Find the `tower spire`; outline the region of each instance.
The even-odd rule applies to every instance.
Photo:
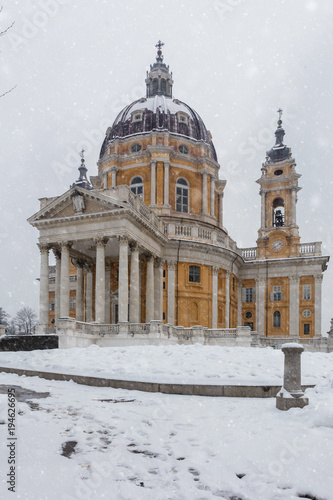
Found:
[[[74,182],[71,186],[71,188],[75,187],[79,187],[90,190],[94,188],[92,186],[91,184],[86,177],[87,169],[85,165],[84,150],[83,148],[80,153],[81,160],[81,164],[79,168],[78,169],[80,173],[79,179]]]
[[[283,142],[285,131],[282,126],[282,117],[283,111],[280,107],[277,111],[279,118],[277,122],[277,128],[275,134],[276,139],[275,144],[271,150],[267,153],[268,161],[273,162],[277,162],[289,158],[291,154],[290,149]]]

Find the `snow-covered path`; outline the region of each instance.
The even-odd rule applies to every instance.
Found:
[[[18,481],[16,494],[6,491],[7,452],[6,447],[7,425],[0,425],[1,441],[0,457],[1,483],[0,499],[53,500],[94,499],[121,500],[200,500],[217,498],[251,500],[295,500],[301,498],[333,499],[333,400],[332,379],[323,380],[322,385],[307,391],[310,402],[309,407],[282,412],[275,410],[275,399],[210,398],[190,396],[177,396],[81,386],[71,382],[56,382],[1,373],[1,384],[20,386],[40,392],[50,392],[50,397],[32,400],[34,404],[18,401],[17,433]],[[7,395],[0,395],[1,410],[0,419],[6,420]],[[70,442],[68,450],[74,447],[74,452],[68,457],[62,455],[63,445]]]

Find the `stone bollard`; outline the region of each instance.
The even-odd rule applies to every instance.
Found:
[[[284,379],[283,386],[276,396],[276,408],[285,411],[295,407],[302,408],[307,405],[309,402],[308,398],[305,398],[301,386],[301,355],[304,350],[303,346],[297,343],[289,343],[281,345],[285,356],[284,361]]]

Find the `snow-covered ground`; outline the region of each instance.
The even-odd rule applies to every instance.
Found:
[[[17,493],[8,492],[6,482],[8,449],[6,445],[8,432],[6,423],[7,395],[0,395],[0,421],[6,422],[0,426],[0,499],[51,500],[131,500],[202,500],[206,499],[259,500],[296,500],[300,498],[333,499],[333,378],[328,378],[315,388],[305,391],[311,403],[303,409],[292,409],[287,412],[277,411],[274,399],[209,398],[205,397],[169,395],[80,386],[72,382],[59,382],[1,373],[1,384],[51,393],[49,397],[17,403]],[[65,448],[68,456],[62,454]]]
[[[53,372],[59,372],[130,380],[151,381],[164,383],[246,384],[250,385],[269,384],[278,385],[282,383],[284,356],[282,352],[269,347],[264,349],[254,348],[207,346],[198,344],[191,346],[178,345],[174,346],[153,346],[102,348],[93,345],[85,349],[80,348],[61,350],[54,350],[23,352],[0,352],[0,366],[11,366],[19,368],[35,369]],[[321,382],[329,373],[333,374],[333,354],[303,352],[302,357],[302,383],[309,384]]]
[[[50,397],[20,399],[17,403],[17,492],[7,491],[6,478],[8,453],[7,394],[0,395],[0,472],[0,499],[54,500],[92,500],[97,499],[118,500],[199,500],[219,498],[231,500],[289,500],[301,498],[314,498],[318,500],[333,500],[333,354],[302,353],[302,383],[317,383],[316,388],[305,391],[311,402],[308,407],[281,412],[275,408],[275,399],[217,398],[152,394],[142,392],[80,386],[72,382],[57,382],[2,373],[0,385],[17,386],[43,393],[50,392]],[[78,349],[0,353],[0,366],[7,366],[114,378],[166,382],[237,384],[281,384],[283,375],[283,352],[271,348],[261,349],[195,346],[103,348],[92,346],[86,349]]]

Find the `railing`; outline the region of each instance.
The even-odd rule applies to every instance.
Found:
[[[301,256],[304,255],[315,255],[320,256],[321,254],[321,242],[313,242],[309,243],[304,243],[299,245],[299,253]]]
[[[204,228],[199,228],[198,231],[198,237],[202,239],[211,240],[212,238],[212,232],[210,230],[202,229]]]
[[[220,338],[223,346],[225,340],[229,346],[231,340],[236,345],[258,346],[254,341],[254,332],[251,332],[249,327],[243,327],[223,329],[209,329],[199,325],[187,328],[180,326],[173,326],[169,324],[164,324],[160,321],[153,321],[149,323],[130,323],[108,324],[87,323],[76,321],[74,318],[59,318],[57,333],[60,336],[65,335],[69,336],[81,335],[88,336],[93,338],[102,337],[110,338],[115,337],[119,339],[128,339],[132,337],[145,337],[146,341],[150,339],[173,339],[179,342],[187,342],[191,343],[200,342],[204,344],[216,343]]]
[[[246,248],[241,250],[241,253],[244,260],[255,260],[257,256],[257,248],[255,247],[251,248]]]
[[[191,232],[192,234],[191,228],[192,227],[180,225],[176,225],[175,228],[175,234],[176,236],[180,236],[191,237]]]

